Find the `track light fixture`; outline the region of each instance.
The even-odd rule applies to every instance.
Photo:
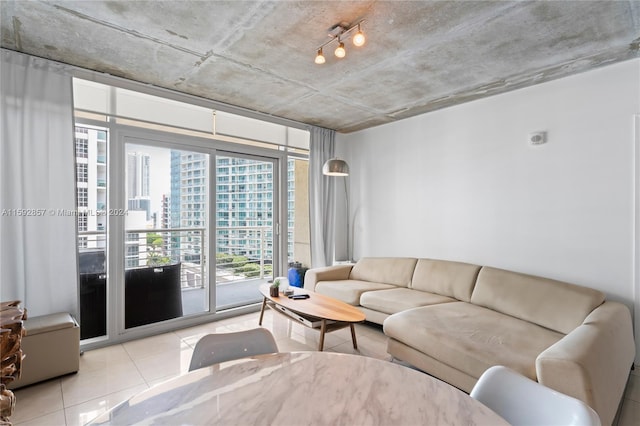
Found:
[[[344,47],[344,43],[340,41],[338,46],[335,50],[334,53],[336,57],[340,58],[344,58],[346,54],[346,51]]]
[[[338,45],[334,51],[335,56],[338,58],[344,58],[346,55],[344,40],[349,38],[350,33],[357,28],[357,32],[353,36],[352,41],[355,47],[362,47],[365,43],[366,39],[360,25],[366,21],[362,20],[350,26],[342,24],[337,24],[330,28],[328,34],[331,39],[317,48],[317,53],[315,59],[315,64],[325,64],[326,59],[323,53],[323,48],[330,43],[334,41],[338,41]]]
[[[357,47],[360,47],[364,45],[366,40],[364,35],[361,30],[360,25],[359,23],[358,26],[358,31],[354,36],[352,40],[353,44]]]

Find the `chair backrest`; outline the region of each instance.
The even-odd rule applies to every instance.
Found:
[[[479,379],[470,394],[471,397],[477,400],[498,414],[514,426],[536,425],[559,426],[579,425],[584,426],[601,426],[600,418],[594,410],[582,401],[556,391],[530,379],[504,366],[494,366],[485,371]]]
[[[194,349],[189,367],[189,371],[226,361],[262,354],[277,353],[278,349],[277,345],[273,336],[267,329],[261,328],[231,333],[210,334],[203,336],[197,343]]]

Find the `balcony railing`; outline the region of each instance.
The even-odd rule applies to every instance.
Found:
[[[148,267],[157,267],[181,263],[180,283],[182,288],[203,288],[208,279],[207,274],[206,237],[205,228],[174,228],[172,229],[133,229],[125,231],[125,269]]]
[[[147,267],[159,267],[165,265],[181,264],[181,288],[204,288],[208,281],[207,270],[207,233],[205,228],[146,229],[125,230],[125,270]],[[216,232],[216,284],[267,278],[272,276],[273,250],[273,234],[270,227],[217,227]],[[91,272],[106,274],[106,234],[102,228],[97,231],[79,232],[79,249],[81,256],[81,263],[100,264],[100,267],[92,267]],[[88,268],[80,264],[81,275]]]
[[[208,234],[204,228],[164,229],[137,229],[125,231],[125,327],[129,328],[209,310],[206,299],[208,281],[207,270]],[[216,257],[216,309],[226,309],[258,302],[261,296],[257,290],[258,285],[272,275],[272,233],[269,227],[220,227],[216,229],[218,250]],[[107,236],[105,231],[79,232],[80,306],[81,340],[102,336],[106,334],[107,302]],[[170,304],[152,303],[142,314],[138,300],[149,297]],[[177,291],[183,297],[176,296]]]
[[[216,282],[218,283],[258,278],[262,279],[272,276],[273,252],[273,234],[270,227],[216,227],[216,243],[217,247],[216,260]]]

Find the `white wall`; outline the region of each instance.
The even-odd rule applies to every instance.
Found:
[[[634,288],[638,287],[634,273],[634,245],[638,243],[635,224],[635,161],[634,114],[640,113],[640,60],[633,60],[531,87],[449,108],[366,130],[337,137],[338,152],[350,163],[351,207],[355,223],[355,258],[366,256],[409,256],[448,259],[498,267],[567,281],[603,290],[612,299],[634,306]],[[548,131],[548,144],[537,146],[528,145],[528,133],[539,130]]]

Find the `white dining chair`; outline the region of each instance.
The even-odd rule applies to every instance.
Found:
[[[498,414],[514,426],[600,426],[601,422],[596,412],[582,401],[556,391],[526,377],[504,366],[493,366],[483,373],[469,395],[483,404]]]
[[[209,334],[202,337],[196,344],[190,362],[189,371],[226,361],[262,354],[274,353],[278,353],[278,348],[274,338],[269,330],[262,328],[257,328],[249,330],[229,333]]]

